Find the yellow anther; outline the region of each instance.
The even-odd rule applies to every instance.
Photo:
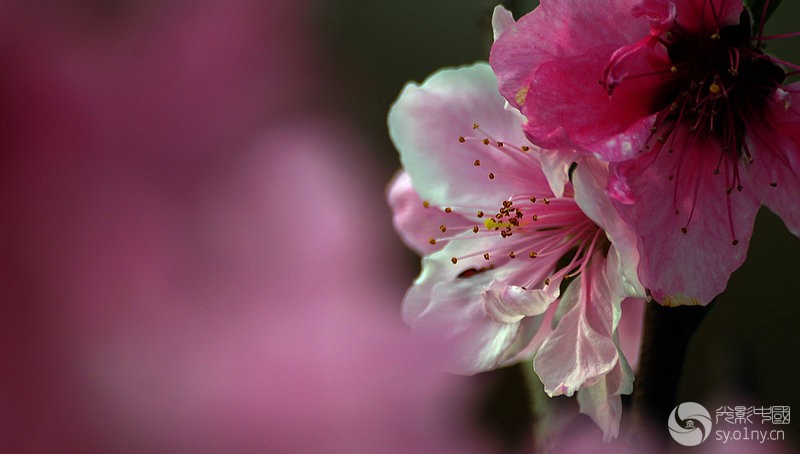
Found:
[[[714,95],[721,93],[722,90],[720,86],[717,82],[713,82],[709,87],[709,90],[712,94],[716,94]]]
[[[492,218],[489,218],[484,221],[484,226],[489,230],[494,230],[500,228],[510,228],[512,223],[508,222],[499,222],[494,220],[496,219]]]

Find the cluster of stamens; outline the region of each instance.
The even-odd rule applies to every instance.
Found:
[[[455,265],[468,258],[480,256],[487,262],[487,266],[465,270],[458,277],[470,277],[482,272],[490,270],[510,260],[526,257],[530,260],[546,257],[565,260],[572,253],[567,265],[554,272],[543,284],[548,285],[553,280],[573,277],[582,271],[595,248],[608,246],[601,229],[585,216],[570,197],[554,199],[549,195],[549,187],[533,188],[535,195],[527,194],[511,195],[508,199],[500,201],[497,209],[479,209],[467,214],[460,207],[455,210],[451,207],[443,208],[445,213],[458,213],[456,222],[440,225],[436,236],[429,239],[429,243],[434,245],[441,241],[465,241],[470,239],[498,235],[502,241],[490,250],[478,250],[464,256],[451,258],[451,262]],[[497,152],[513,159],[511,165],[540,167],[538,160],[529,154],[530,146],[518,146],[494,139],[483,131],[477,123],[471,128],[480,135],[473,137],[458,136],[458,142],[465,144],[478,142]],[[520,178],[514,175],[505,174],[495,170],[487,173],[489,180],[496,181],[503,178]],[[479,160],[472,160],[471,165],[480,168],[486,165]],[[426,200],[422,206],[430,209],[430,205]],[[445,237],[438,234],[451,233]]]
[[[682,213],[679,207],[682,194],[687,196],[692,202],[680,231],[686,234],[693,217],[696,203],[698,182],[692,179],[722,176],[725,182],[727,211],[732,245],[738,245],[733,219],[731,193],[744,190],[742,173],[755,159],[746,138],[748,125],[761,119],[769,97],[783,82],[787,74],[779,65],[800,69],[796,66],[765,54],[762,50],[762,42],[775,37],[763,37],[763,21],[756,36],[752,37],[750,15],[744,10],[737,25],[721,26],[717,17],[717,28],[700,33],[687,31],[676,22],[671,29],[658,36],[658,43],[663,46],[669,56],[670,66],[658,71],[625,77],[625,79],[655,76],[660,77],[662,90],[655,98],[663,103],[655,108],[657,114],[649,137],[640,153],[650,153],[644,159],[654,162],[663,150],[667,153],[680,152],[672,169],[666,176],[673,187],[673,207],[676,215]],[[684,156],[687,149],[706,151],[704,146],[709,140],[717,143],[716,165],[708,169],[708,174],[689,172],[684,168],[698,157]],[[768,184],[774,188],[779,184],[774,174]],[[719,5],[711,0],[711,11],[717,12]],[[606,85],[610,93],[615,85]],[[688,181],[682,174],[690,174]],[[788,37],[796,34],[777,36]]]

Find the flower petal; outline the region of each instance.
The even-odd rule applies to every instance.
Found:
[[[538,300],[513,302],[509,304],[487,303],[484,299],[506,296],[497,285],[498,281],[519,286],[515,279],[521,278],[542,281],[552,270],[556,259],[542,261],[532,270],[528,262],[503,256],[487,262],[479,252],[497,247],[500,236],[483,238],[455,239],[440,251],[423,259],[422,272],[404,298],[404,317],[415,332],[449,353],[445,361],[450,370],[457,373],[470,374],[493,369],[506,363],[527,347],[538,330],[545,315],[526,317],[514,316],[513,305],[520,312],[533,314],[541,311],[547,303]],[[510,290],[511,298],[520,298],[519,289]],[[455,264],[451,263],[451,257],[463,257]],[[487,305],[497,312],[487,312]]]
[[[745,174],[744,186],[757,194],[761,202],[782,218],[787,227],[793,234],[800,236],[800,206],[797,202],[797,194],[800,194],[800,109],[800,82],[777,90],[773,98],[768,101],[766,111],[749,122],[748,138],[752,144],[753,154],[753,161]]]
[[[502,4],[495,6],[493,11],[492,20],[493,38],[495,41],[506,31],[514,26],[516,23],[511,12],[506,9]]]
[[[536,94],[527,97],[520,110],[528,119],[525,125],[525,130],[529,138],[537,145],[544,148],[574,148],[587,153],[594,153],[610,161],[629,159],[643,147],[655,119],[652,109],[662,79],[657,76],[627,80],[615,90],[611,97],[598,82],[608,61],[616,46],[600,46],[587,49],[586,53],[574,57],[553,59],[540,64],[527,88],[527,93]],[[649,66],[650,60],[638,59],[636,67],[627,70],[644,73],[657,71],[661,68]],[[578,114],[574,107],[578,100],[581,106]]]
[[[655,159],[640,159],[621,164],[611,164],[612,173],[618,169],[638,197],[637,203],[629,205],[614,201],[620,216],[637,232],[640,253],[639,278],[655,299],[665,305],[706,304],[725,289],[731,273],[743,263],[759,202],[751,193],[735,191],[727,196],[726,171],[714,175],[721,152],[719,145],[713,137],[705,139],[694,137],[683,127],[673,132],[675,143],[686,143],[685,147],[676,149],[672,154],[663,149]]]
[[[620,349],[633,369],[637,369],[642,339],[644,316],[645,309],[647,304],[656,304],[651,302],[647,302],[640,298],[627,298],[620,304],[622,314],[617,326],[618,342]]]
[[[621,394],[630,394],[633,389],[633,372],[620,352],[620,359],[612,370],[606,374],[596,383],[590,386],[582,388],[578,391],[577,398],[581,413],[589,415],[592,419],[602,430],[604,434],[604,441],[609,442],[618,436],[622,412],[621,403]]]
[[[412,185],[410,178],[406,172],[399,170],[388,186],[387,193],[388,202],[393,212],[393,220],[396,230],[406,245],[420,255],[426,255],[441,249],[447,244],[447,240],[438,240],[432,245],[429,240],[441,233],[439,226],[450,224],[455,220],[456,224],[467,224],[471,222],[456,213],[445,213],[442,208],[429,204],[428,208],[424,207],[423,202]]]
[[[645,297],[645,291],[639,280],[637,268],[639,263],[639,254],[636,234],[620,216],[609,197],[605,193],[608,177],[608,166],[593,158],[588,157],[580,162],[573,173],[573,181],[575,189],[575,200],[584,213],[605,231],[613,246],[609,253],[609,268],[608,273],[612,288],[616,294],[623,297],[628,296]]]
[[[743,5],[741,0],[719,0],[709,1],[687,0],[670,0],[675,2],[678,14],[676,20],[679,25],[692,32],[715,31],[722,27],[738,24]]]
[[[482,298],[485,310],[491,318],[504,323],[511,323],[516,322],[527,316],[535,316],[543,314],[548,308],[559,296],[559,286],[552,283],[541,289],[527,289],[520,286],[510,285],[494,280],[489,286],[483,289]]]
[[[544,342],[534,358],[534,367],[542,382],[547,393],[552,396],[564,394],[570,396],[582,386],[590,386],[597,382],[617,364],[619,356],[616,346],[612,338],[614,304],[619,304],[619,299],[612,297],[606,274],[606,265],[601,252],[597,252],[590,260],[588,267],[569,286],[562,297],[561,305],[566,305],[567,310],[552,333]]]
[[[566,0],[544,2],[532,12],[522,17],[515,26],[501,35],[492,47],[490,61],[498,76],[500,91],[512,105],[519,107],[525,102],[521,94],[528,90],[529,85],[534,77],[533,71],[546,61],[554,59],[574,57],[578,53],[597,46],[610,45],[607,57],[614,49],[638,40],[649,32],[647,20],[633,20],[631,10],[640,0],[600,0],[588,2]],[[593,76],[595,85],[602,72],[604,61]]]
[[[479,209],[497,205],[511,195],[530,192],[530,188],[547,188],[545,179],[534,155],[497,146],[497,141],[520,146],[529,145],[521,130],[522,118],[518,111],[504,109],[505,102],[498,92],[496,79],[488,64],[480,63],[469,67],[440,70],[427,79],[421,86],[412,84],[407,85],[389,112],[388,121],[390,135],[400,153],[402,163],[421,197],[436,205],[452,207],[459,210]],[[485,145],[482,140],[486,137],[482,131],[492,135]],[[488,178],[489,172],[498,172],[495,179]],[[480,130],[473,129],[473,124],[479,124]],[[465,142],[460,142],[459,137],[465,137]],[[528,165],[519,165],[526,160]]]
[[[555,196],[560,198],[564,196],[565,190],[570,184],[569,170],[571,166],[575,161],[579,160],[582,156],[576,153],[569,151],[541,149],[539,155],[543,171]]]

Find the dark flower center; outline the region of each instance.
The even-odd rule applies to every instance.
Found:
[[[747,119],[760,116],[769,96],[785,79],[786,73],[760,50],[760,42],[752,38],[750,14],[743,10],[738,24],[704,34],[689,32],[677,24],[661,37],[673,65],[674,78],[668,81],[665,100],[667,104],[658,122],[678,123],[693,132],[716,134],[724,151],[736,152],[735,157],[745,156],[752,159],[744,139]]]

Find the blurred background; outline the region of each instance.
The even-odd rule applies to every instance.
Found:
[[[437,372],[435,349],[415,344],[400,320],[400,299],[419,270],[419,260],[394,236],[383,190],[400,163],[386,133],[386,110],[408,80],[420,81],[436,69],[487,59],[493,3],[485,0],[422,0],[358,2],[352,0],[256,1],[11,0],[0,3],[0,107],[0,207],[0,293],[5,311],[0,323],[0,446],[7,452],[145,452],[384,451],[523,451],[533,446],[525,370],[518,366],[466,379]],[[751,243],[750,256],[706,318],[691,346],[678,400],[723,405],[787,405],[800,409],[798,378],[800,240],[791,236],[775,216],[763,209]],[[800,4],[786,1],[768,25],[768,33],[796,31]],[[769,50],[790,61],[800,61],[796,39],[771,42]],[[518,14],[533,9],[535,1],[505,2]],[[791,441],[800,435],[791,423],[785,428]]]

